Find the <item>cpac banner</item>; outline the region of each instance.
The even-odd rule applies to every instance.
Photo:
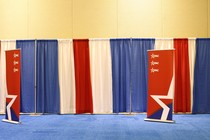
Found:
[[[5,52],[6,54],[6,80],[8,95],[6,95],[6,118],[2,120],[2,121],[14,123],[19,123],[20,104],[20,50],[10,50]]]
[[[174,90],[174,76],[175,78],[174,71],[174,50],[150,50],[152,51],[148,51],[148,104],[147,117],[145,120],[149,121],[170,122],[175,122],[173,121],[172,120],[173,100]]]

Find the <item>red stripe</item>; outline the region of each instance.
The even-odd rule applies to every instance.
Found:
[[[90,64],[89,51],[89,47],[88,40],[86,39],[82,40],[73,40],[74,54],[75,68],[75,72],[76,90],[76,112],[77,114],[84,113],[93,113],[92,91],[91,87],[90,70]]]
[[[191,110],[191,106],[190,87],[190,75],[189,66],[188,47],[188,39],[174,39],[175,57],[175,86],[174,105],[174,112],[183,112],[183,113],[192,111]]]

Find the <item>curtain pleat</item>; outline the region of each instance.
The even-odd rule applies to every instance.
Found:
[[[174,112],[184,112],[182,113],[190,112],[191,110],[191,98],[190,93],[191,95],[190,88],[190,74],[189,65],[188,46],[188,39],[174,39],[175,57],[175,85],[174,104]]]
[[[0,69],[0,113],[5,113],[6,103],[6,96],[8,93],[7,94],[6,78],[6,67],[5,52],[7,50],[12,50],[16,48],[16,41],[14,40],[10,41],[4,40],[2,41],[1,42],[1,54]]]
[[[93,112],[96,113],[112,113],[113,111],[112,105],[113,107],[112,100],[112,81],[111,62],[111,58],[110,43],[109,39],[96,39],[98,40],[93,39],[91,40],[89,40],[90,58],[91,78],[92,89],[93,103]]]
[[[27,113],[31,113],[35,112],[35,40],[17,40],[16,43],[16,48],[20,48],[21,50],[21,85],[20,104],[21,112]]]
[[[111,47],[112,67],[112,79],[113,99],[113,111],[114,113],[125,112],[130,112],[131,110],[130,101],[131,103],[131,98],[130,94],[131,90],[131,86],[130,82],[131,78],[131,39],[111,39],[110,41]]]
[[[196,48],[196,39],[188,39],[188,47],[189,59],[190,79],[190,84],[191,90],[190,88],[191,94],[191,111],[192,113],[193,99],[193,93],[194,77],[194,72],[195,64]]]
[[[193,113],[210,113],[210,87],[209,83],[210,75],[210,39],[206,39],[198,38],[200,39],[196,39],[196,57],[195,61],[194,78],[193,100]]]
[[[58,72],[58,41],[56,40],[37,40],[37,48],[36,55],[37,53],[36,59],[36,72],[37,96],[37,112],[42,113],[59,113],[60,111],[60,100]]]
[[[76,109],[75,102],[75,77],[74,62],[73,43],[73,41],[71,40],[58,40],[58,47],[59,65],[59,76],[60,94],[60,113],[62,114],[75,113]]]
[[[131,85],[132,89],[131,92],[131,98],[132,96],[131,104],[132,112],[146,112],[147,110],[147,105],[148,81],[148,60],[147,51],[150,50],[154,49],[154,45],[155,41],[154,39],[132,39],[131,54]]]
[[[84,113],[93,113],[93,109],[92,92],[91,86],[90,69],[90,65],[89,48],[89,44],[87,39],[82,39],[84,40],[73,40],[74,55],[75,67],[75,72],[76,90],[76,112],[77,114]]]

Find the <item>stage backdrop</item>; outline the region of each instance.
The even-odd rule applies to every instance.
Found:
[[[6,102],[5,98],[7,94],[6,81],[5,50],[9,50],[17,48],[21,48],[21,71],[22,75],[21,82],[21,111],[25,113],[32,113],[36,110],[41,113],[75,113],[78,106],[76,108],[76,99],[81,104],[87,101],[88,109],[86,112],[101,113],[115,112],[113,113],[124,112],[147,112],[147,62],[147,54],[146,50],[151,49],[167,49],[176,48],[176,57],[175,70],[177,75],[175,79],[176,83],[174,96],[175,96],[174,112],[183,112],[181,113],[191,112],[193,107],[193,113],[209,113],[209,104],[208,99],[209,94],[208,83],[209,39],[172,39],[156,39],[127,38],[123,39],[86,39],[84,44],[77,45],[79,40],[58,40],[43,40],[1,40],[0,71],[0,113],[5,113],[5,108]],[[85,73],[81,73],[80,67],[85,67]],[[85,90],[92,93],[82,92],[78,92],[78,90]],[[88,59],[83,60],[84,54]],[[81,81],[87,83],[86,87]],[[35,87],[37,98],[35,96]],[[107,106],[103,107],[105,103]],[[37,105],[35,109],[35,104]]]

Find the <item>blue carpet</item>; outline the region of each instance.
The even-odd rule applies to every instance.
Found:
[[[22,124],[17,125],[3,122],[0,122],[0,140],[7,140],[11,139],[18,140],[63,140],[67,139],[76,140],[117,140],[210,140],[210,114],[188,115],[174,115],[172,119],[176,121],[176,123],[163,123],[143,121],[146,115],[142,114],[130,116],[122,115],[49,115],[35,116],[21,115]],[[6,116],[0,114],[0,119],[2,119]]]

